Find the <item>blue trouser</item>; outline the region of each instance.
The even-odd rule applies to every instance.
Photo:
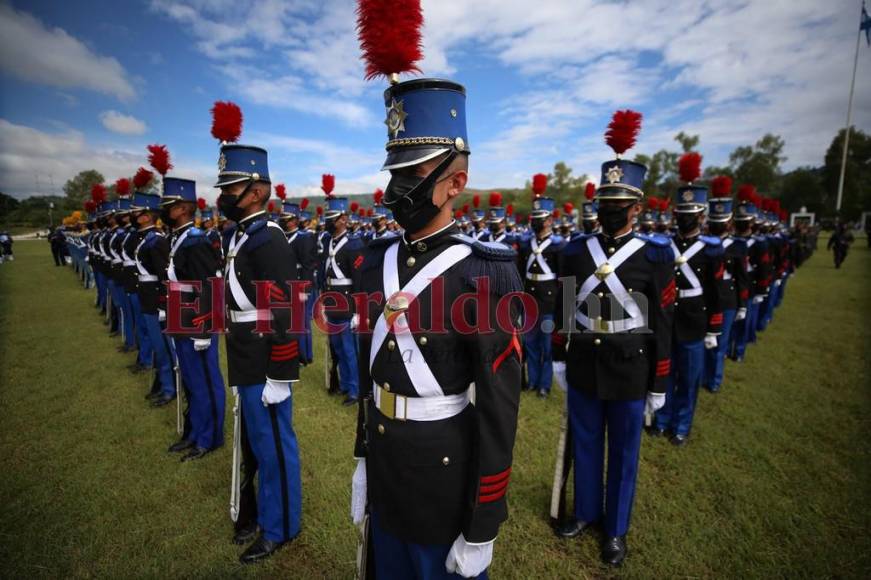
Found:
[[[358,398],[359,384],[357,361],[357,348],[356,337],[350,327],[350,320],[328,318],[330,325],[339,328],[339,332],[332,332],[329,337],[331,346],[338,360],[339,380],[341,393],[353,398]]]
[[[771,291],[768,303],[767,313],[767,321],[770,323],[773,318],[775,308],[779,305],[783,288],[782,282],[778,285],[772,284]]]
[[[299,452],[297,439],[292,425],[292,396],[279,404],[264,406],[261,400],[264,384],[238,386],[247,436],[258,463],[258,491],[257,498],[258,522],[267,540],[284,543],[299,534],[301,523],[302,497]]]
[[[133,329],[134,325],[132,308],[127,294],[124,289],[123,285],[113,282],[112,284],[114,292],[112,298],[119,310],[122,335],[125,345],[129,348],[135,348],[135,338],[133,334]]]
[[[223,430],[225,407],[225,393],[224,384],[218,361],[218,339],[213,337],[209,348],[202,351],[195,351],[192,338],[175,338],[175,345],[184,384],[187,388],[190,424],[190,432],[188,437],[196,446],[207,450],[217,448],[223,444]]]
[[[789,274],[785,274],[780,278],[781,284],[778,289],[777,296],[774,306],[779,307],[782,303],[785,291],[786,283],[789,278]]]
[[[604,401],[589,396],[577,389],[569,388],[567,402],[573,443],[575,467],[574,478],[575,518],[585,522],[595,522],[602,519],[604,504],[604,524],[606,536],[624,536],[628,531],[635,492],[643,423],[644,399],[627,401]],[[603,487],[606,430],[608,450],[608,468],[606,482]]]
[[[764,300],[759,306],[756,329],[757,332],[764,331],[770,321],[777,290],[774,284],[770,284],[768,295],[767,295]]]
[[[105,276],[100,272],[94,270],[94,277],[97,290],[97,304],[101,309],[105,308],[106,297]]]
[[[736,319],[733,323],[730,335],[728,350],[728,356],[734,360],[741,360],[745,356],[751,313],[751,305],[749,300],[746,307],[746,312],[745,317],[741,320]]]
[[[704,368],[704,345],[703,340],[683,342],[674,342],[671,365],[671,372],[667,386],[665,404],[656,414],[656,428],[663,430],[671,429],[675,435],[689,435],[691,430],[699,386]]]
[[[746,342],[751,343],[756,343],[756,331],[759,320],[759,315],[761,307],[763,303],[757,303],[751,299],[750,305],[748,307],[748,321],[746,325]]]
[[[300,339],[301,351],[304,359],[307,364],[313,361],[313,341],[311,325],[314,305],[317,299],[317,293],[312,285],[310,294],[305,304],[304,319],[305,331]]]
[[[377,514],[373,513],[370,520],[373,541],[376,577],[380,580],[427,580],[458,579],[462,578],[459,574],[446,572],[445,563],[452,544],[420,544],[403,541],[380,527]],[[475,578],[484,580],[488,578],[486,570]]]
[[[542,331],[542,325],[552,329],[553,319],[553,314],[546,314],[541,316],[539,320],[524,336],[524,345],[526,349],[526,359],[529,388],[535,390],[544,390],[549,393],[552,382],[552,355],[551,332]]]
[[[723,310],[722,332],[717,338],[717,347],[712,349],[705,349],[705,367],[704,382],[708,389],[712,391],[717,391],[721,386],[723,379],[725,359],[728,348],[729,349],[736,312],[735,309]]]
[[[119,296],[119,285],[110,277],[108,277],[108,292],[111,299],[113,320],[111,326],[113,332],[117,331],[123,333],[123,299]],[[122,289],[120,294],[124,294]]]
[[[160,386],[160,391],[163,396],[168,397],[175,397],[176,393],[173,375],[173,371],[172,356],[168,348],[168,340],[162,333],[160,324],[158,318],[158,314],[150,314],[142,313],[143,329],[147,335],[152,349],[155,369]]]
[[[134,319],[134,330],[139,349],[137,360],[138,364],[145,366],[149,366],[152,360],[152,344],[149,336],[144,327],[143,315],[138,294],[134,292],[126,295],[131,305],[132,315]]]

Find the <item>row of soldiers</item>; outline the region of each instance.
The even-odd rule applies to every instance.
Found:
[[[633,111],[617,111],[605,136],[617,156],[603,164],[600,184],[585,203],[590,230],[555,234],[555,202],[539,184],[528,229],[500,240],[504,209],[492,203],[487,235],[463,230],[455,212],[470,173],[464,87],[451,81],[425,78],[399,82],[398,74],[414,70],[420,57],[420,4],[410,0],[400,3],[361,2],[358,24],[368,75],[390,78],[384,97],[388,137],[384,169],[391,174],[381,202],[396,223],[396,232],[355,236],[348,197],[333,196],[329,178],[323,232],[301,232],[292,219],[269,220],[268,204],[273,192],[265,149],[239,143],[242,111],[232,103],[218,102],[213,109],[212,135],[221,142],[218,166],[218,209],[228,220],[215,235],[194,225],[197,201],[194,182],[166,175],[171,167],[165,147],[149,146],[151,166],[162,176],[159,195],[147,192],[153,176],[145,169],[136,174],[132,199],[106,202],[97,188],[97,228],[85,241],[98,290],[97,304],[128,339],[121,350],[149,345],[157,372],[151,400],[163,406],[184,390],[188,404],[180,441],[169,448],[197,460],[222,443],[225,394],[217,359],[218,335],[225,335],[229,384],[236,399],[231,509],[237,543],[250,543],[240,558],[245,564],[265,559],[298,537],[303,512],[298,442],[293,426],[292,391],[310,357],[310,320],[323,325],[346,404],[356,405],[355,469],[351,481],[351,519],[362,531],[357,570],[365,578],[486,578],[501,524],[506,520],[524,365],[530,390],[548,393],[552,376],[567,393],[566,420],[557,453],[551,511],[559,535],[568,539],[602,529],[602,561],[617,566],[624,560],[645,416],[653,436],[669,432],[674,445],[684,445],[689,435],[699,386],[720,387],[723,356],[742,357],[744,345],[769,322],[794,266],[792,243],[775,218],[759,214],[760,201],[746,192],[732,211],[731,185],[720,179],[711,200],[700,178],[699,155],[680,160],[684,183],[674,199],[674,232],[644,233],[635,230],[643,211],[645,166],[622,158],[634,145],[642,117]],[[566,514],[565,489],[574,463],[574,511]],[[150,366],[145,355],[131,368]]]

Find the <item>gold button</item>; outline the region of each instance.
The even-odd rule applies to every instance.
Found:
[[[644,350],[643,352],[643,349],[640,348],[639,351],[640,354],[643,354]]]
[[[630,293],[634,290],[632,288],[629,288],[628,287],[627,292],[631,292]]]
[[[426,336],[422,336],[419,340],[419,344],[422,346],[423,346],[427,345],[428,341],[427,337]]]
[[[599,298],[603,298],[604,297],[604,293],[602,292],[598,292],[597,295]]]
[[[450,458],[446,456],[442,459],[442,461],[443,465],[447,466],[450,462]]]
[[[407,259],[406,264],[408,267],[412,267],[415,265],[416,261],[416,259],[412,256],[411,256]]]
[[[613,254],[615,252],[615,248],[613,247],[609,247],[607,251],[608,251],[609,254]]]
[[[389,383],[385,382],[382,386],[385,391],[390,392],[390,387]]]
[[[421,252],[425,252],[427,250],[427,246],[425,242],[420,242],[416,244],[416,249]]]
[[[595,346],[596,345],[600,345],[601,343],[601,339],[596,338],[594,341]]]
[[[389,340],[387,346],[388,346],[388,350],[392,351],[395,349],[396,345],[395,341],[391,340]]]
[[[385,432],[385,428],[383,424],[378,424],[377,429],[379,433],[383,435]]]

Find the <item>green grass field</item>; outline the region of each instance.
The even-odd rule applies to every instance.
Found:
[[[133,377],[124,369],[134,358],[117,352],[93,306],[93,292],[82,289],[69,269],[53,267],[47,242],[17,242],[15,262],[0,267],[0,577],[220,577],[353,578],[356,535],[348,516],[355,413],[324,392],[322,366],[307,368],[295,393],[295,423],[302,450],[304,508],[302,536],[271,561],[247,569],[238,564],[240,549],[232,544],[228,509],[231,449],[227,446],[202,461],[184,464],[164,450],[174,439],[175,407],[152,410],[145,405],[148,377]],[[629,578],[776,578],[869,577],[871,573],[871,432],[869,386],[871,255],[860,238],[842,270],[835,271],[824,247],[789,281],[784,304],[742,365],[728,364],[725,386],[718,396],[702,391],[691,444],[682,450],[645,436],[628,559],[618,575]],[[598,538],[559,541],[549,529],[547,514],[562,395],[544,401],[523,395],[510,498],[510,516],[496,544],[492,578],[589,578],[615,575],[598,563]],[[227,440],[233,433],[228,404]]]

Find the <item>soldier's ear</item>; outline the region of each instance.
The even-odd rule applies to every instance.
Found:
[[[464,170],[454,172],[449,179],[448,197],[451,199],[460,195],[465,189],[468,179],[468,173]]]

